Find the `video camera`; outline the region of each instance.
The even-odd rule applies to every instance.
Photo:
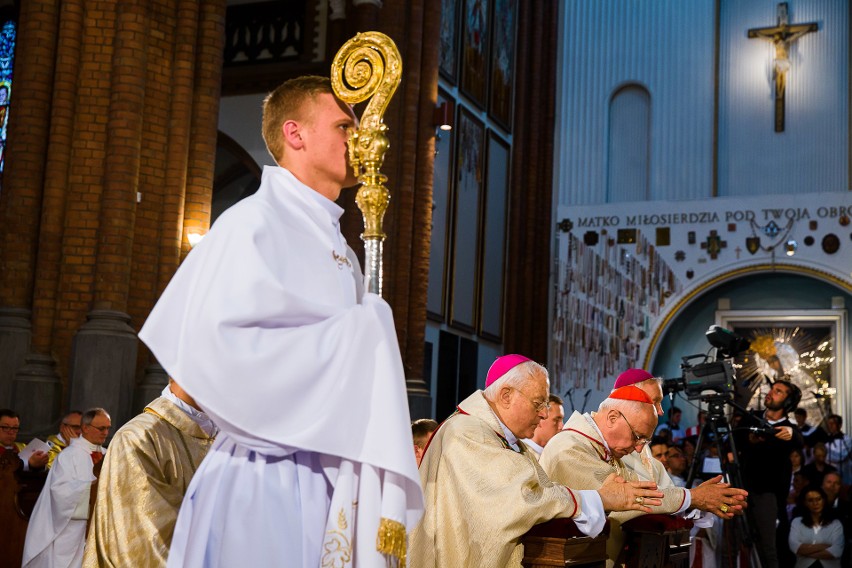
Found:
[[[711,359],[709,355],[699,354],[682,357],[682,377],[664,380],[662,386],[664,393],[669,394],[684,392],[689,400],[701,399],[707,391],[713,391],[717,394],[729,395],[734,392],[735,375],[733,367],[729,360],[739,353],[749,348],[750,342],[746,339],[718,325],[712,325],[705,334],[708,341],[715,349],[715,358]],[[701,359],[701,363],[692,363],[697,359]]]

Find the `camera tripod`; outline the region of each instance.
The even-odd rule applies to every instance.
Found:
[[[748,411],[732,401],[729,395],[721,394],[701,396],[701,401],[707,404],[706,422],[700,428],[694,456],[687,478],[687,487],[691,487],[698,473],[703,473],[703,459],[701,467],[697,466],[704,443],[713,443],[717,451],[722,474],[727,482],[738,488],[744,488],[738,456],[733,435],[724,411],[726,404],[744,412]],[[744,515],[736,515],[731,522],[724,525],[725,530],[722,566],[761,568],[755,544],[755,539]],[[727,449],[723,440],[727,440]]]

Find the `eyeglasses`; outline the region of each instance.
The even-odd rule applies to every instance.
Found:
[[[636,446],[644,446],[650,443],[652,441],[649,439],[641,436],[634,430],[632,426],[629,422],[624,414],[620,410],[619,413],[625,421],[634,437],[634,441]]]
[[[539,413],[543,411],[547,412],[549,409],[549,399],[542,402],[537,402],[526,395],[520,390],[516,388],[512,388],[519,393],[531,403],[534,407],[536,412]]]
[[[0,430],[1,430],[5,432],[18,432],[20,429],[20,427],[10,426],[0,426]]]
[[[88,425],[88,426],[101,432],[106,432],[110,430],[111,429],[111,425],[99,427]]]
[[[77,430],[81,430],[81,425],[78,425],[66,423],[63,422],[62,425],[63,426],[69,427],[76,431]]]

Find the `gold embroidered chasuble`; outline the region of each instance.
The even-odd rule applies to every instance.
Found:
[[[432,438],[420,466],[420,474],[425,496],[425,512],[420,522],[410,534],[408,561],[411,568],[491,568],[520,567],[523,554],[520,538],[534,525],[558,517],[576,517],[580,512],[580,498],[565,487],[551,482],[543,472],[532,452],[519,441],[520,453],[510,448],[497,419],[479,390],[458,405],[460,410],[443,423]]]
[[[116,433],[105,456],[83,562],[83,567],[128,567],[140,568],[165,566],[178,512],[191,478],[214,441],[182,410],[166,398],[160,397],[151,402],[142,413],[133,418]]]
[[[540,463],[545,472],[553,481],[567,485],[576,490],[599,489],[611,472],[620,475],[627,481],[654,480],[664,495],[662,505],[654,508],[654,513],[669,514],[679,511],[686,499],[686,490],[674,485],[661,463],[653,458],[646,445],[641,455],[635,452],[619,460],[611,457],[599,433],[581,413],[575,411],[566,423],[563,429],[552,438],[545,447],[540,459]],[[610,527],[610,536],[607,543],[608,555],[611,559],[617,556],[623,539],[620,528],[621,524],[644,513],[635,511],[609,513]]]

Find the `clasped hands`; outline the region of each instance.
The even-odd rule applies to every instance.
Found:
[[[605,511],[621,511],[634,510],[649,513],[653,512],[651,507],[661,505],[663,493],[657,490],[657,484],[652,481],[636,481],[626,482],[622,477],[612,472],[605,480],[598,492],[601,498]]]
[[[742,489],[733,487],[728,483],[722,483],[723,476],[719,475],[708,480],[691,490],[692,507],[709,512],[723,519],[731,519],[735,515],[742,514],[743,510],[746,505],[747,492]]]

